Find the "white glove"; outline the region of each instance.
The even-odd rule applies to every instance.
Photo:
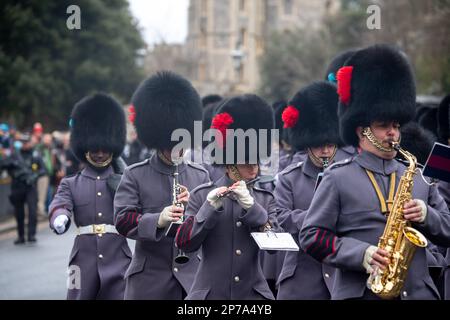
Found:
[[[63,214],[58,216],[54,219],[53,226],[57,234],[63,234],[66,229],[66,225],[69,220],[67,216]]]
[[[367,273],[372,274],[372,273],[374,270],[370,263],[371,263],[373,258],[373,254],[378,250],[377,246],[370,245],[365,251],[363,262],[363,266],[365,269]]]
[[[159,228],[164,228],[174,221],[177,220],[173,215],[174,215],[173,208],[174,208],[173,205],[172,205],[165,207],[159,216],[158,223],[157,223]],[[180,208],[183,209],[183,207]]]
[[[421,208],[421,217],[419,221],[419,223],[423,223],[425,221],[427,214],[427,206],[424,202],[423,200],[417,199],[416,200],[416,201]]]
[[[207,198],[207,200],[210,204],[212,206],[217,210],[223,205],[223,198],[219,198],[219,194],[221,190],[222,192],[224,188],[223,187],[219,187],[219,188],[214,189],[208,193]]]
[[[237,196],[237,201],[241,206],[242,208],[246,210],[253,206],[254,202],[254,198],[251,196],[249,191],[244,181],[241,180],[236,188],[233,189],[233,191]]]

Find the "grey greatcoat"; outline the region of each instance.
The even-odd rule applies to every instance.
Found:
[[[106,233],[101,235],[91,234],[85,234],[77,235],[69,259],[70,276],[75,277],[78,271],[82,279],[78,288],[76,278],[68,289],[67,299],[123,299],[125,287],[124,275],[131,261],[131,252],[126,240],[121,234]],[[100,173],[89,167],[75,175],[64,178],[61,182],[49,209],[50,226],[53,230],[53,222],[57,216],[66,215],[72,217],[77,227],[98,224],[106,224],[113,225],[113,195],[107,185],[107,179],[113,173],[112,166]],[[67,224],[66,230],[71,225]]]
[[[231,300],[258,299],[275,299],[266,281],[260,265],[259,255],[260,249],[249,233],[256,231],[269,220],[275,232],[279,230],[276,214],[277,209],[275,200],[271,192],[255,187],[249,189],[255,201],[254,205],[246,211],[235,201],[228,197],[224,199],[223,206],[216,211],[206,199],[208,193],[212,190],[221,186],[229,186],[233,183],[226,175],[214,183],[210,183],[200,186],[193,191],[186,211],[188,218],[180,229],[176,242],[186,251],[195,251],[201,247],[202,258],[191,291],[186,299],[201,300],[214,300],[218,299]]]
[[[181,300],[191,287],[198,264],[197,254],[192,254],[188,263],[184,264],[175,264],[174,259],[178,252],[174,244],[174,238],[165,236],[166,229],[157,228],[159,216],[163,208],[172,204],[172,190],[174,166],[165,165],[155,152],[151,158],[128,167],[124,173],[114,199],[115,215],[115,224],[118,231],[125,236],[136,240],[135,251],[131,264],[126,274],[126,284],[125,299],[164,299]],[[179,176],[179,183],[184,186],[190,191],[197,186],[209,181],[208,172],[199,165],[191,163],[183,163],[178,166]]]
[[[385,197],[389,188],[389,175],[395,171],[397,175],[397,184],[406,167],[396,160],[384,160],[366,151],[364,151],[355,157],[333,165],[327,170],[307,213],[300,234],[300,246],[318,260],[339,268],[336,272],[336,278],[331,295],[332,299],[365,298],[378,298],[365,286],[368,275],[362,265],[365,250],[371,245],[376,245],[385,227],[386,217],[381,213],[379,200],[364,168],[372,171]],[[415,175],[412,199],[422,199],[427,205],[427,215],[424,223],[413,223],[414,227],[436,245],[444,245],[450,243],[450,214],[444,200],[439,194],[435,185],[428,185],[421,176]],[[410,266],[400,298],[405,299],[439,299],[439,294],[429,274],[426,249],[418,248]]]
[[[298,239],[298,235],[302,225],[305,216],[313,197],[317,177],[321,170],[313,164],[309,157],[306,155],[305,160],[291,165],[279,174],[274,194],[280,208],[280,213],[278,217],[279,222],[282,228],[293,235],[294,239]],[[330,293],[334,279],[334,268],[328,265],[322,264],[307,254],[302,249],[298,252],[287,252],[281,273],[278,279],[278,292],[277,299],[283,300],[308,299],[330,299]],[[335,161],[339,161],[349,157],[348,153],[338,149],[335,156]]]

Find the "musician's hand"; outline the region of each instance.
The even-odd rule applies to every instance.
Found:
[[[68,216],[64,215],[60,215],[55,218],[53,224],[54,230],[55,230],[57,234],[61,234],[65,232],[66,230],[66,226],[69,220]]]
[[[388,266],[389,262],[389,253],[386,251],[382,249],[372,245],[366,249],[363,260],[363,266],[366,270],[367,273],[371,273],[375,270],[379,268],[383,270]]]
[[[427,214],[427,207],[423,200],[418,199],[414,199],[405,203],[403,212],[404,216],[405,219],[414,222],[420,223],[424,222]]]
[[[171,222],[175,222],[180,220],[183,215],[184,209],[183,207],[179,207],[172,205],[164,208],[162,212],[160,214],[158,221],[158,227],[160,228],[164,228],[170,224]]]
[[[177,201],[181,202],[182,203],[186,206],[189,200],[190,194],[186,186],[179,185],[182,191],[177,197]]]
[[[215,189],[214,189],[208,193],[207,198],[207,200],[216,210],[220,208],[223,204],[223,199],[218,197],[229,189],[225,188],[227,187],[220,187]]]
[[[233,184],[234,185],[230,187],[237,196],[237,200],[241,207],[246,210],[253,206],[254,202],[254,200],[249,191],[244,181],[243,182],[242,180],[237,183]]]

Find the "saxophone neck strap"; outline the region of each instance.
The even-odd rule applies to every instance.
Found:
[[[373,186],[378,197],[380,203],[381,211],[383,214],[388,215],[391,210],[395,193],[396,172],[391,173],[390,178],[388,200],[386,201],[377,182],[376,181],[373,173],[365,168],[365,170]]]

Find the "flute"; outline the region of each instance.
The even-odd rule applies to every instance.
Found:
[[[218,195],[218,199],[222,198],[226,196],[232,192],[233,191],[229,186],[228,190],[223,193]],[[250,180],[246,182],[246,186],[248,186],[254,183],[260,179],[260,177],[256,177],[255,179]]]

